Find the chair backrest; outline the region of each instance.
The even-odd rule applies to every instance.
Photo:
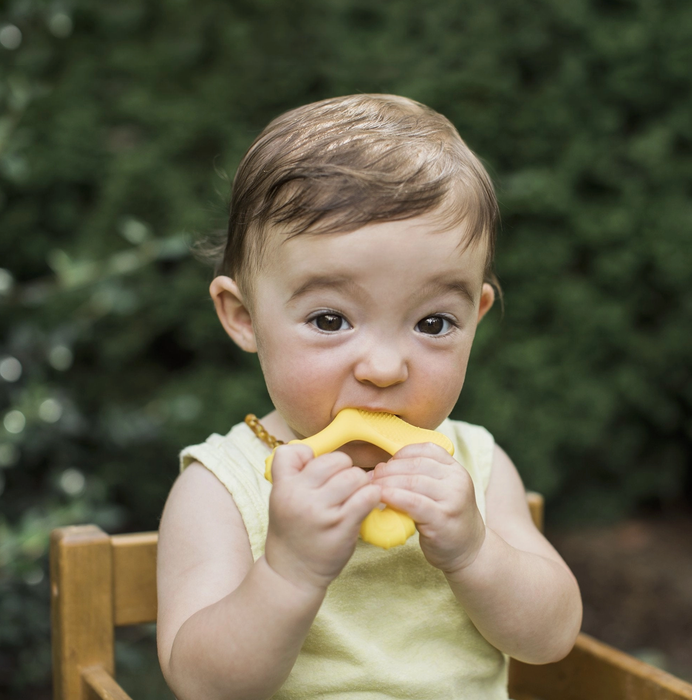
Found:
[[[110,536],[94,525],[59,528],[51,535],[51,606],[54,700],[132,700],[115,680],[114,628],[156,621],[156,562],[157,532]],[[544,666],[533,666],[512,661],[510,669],[510,693],[515,700],[670,700],[692,700],[692,686],[582,634],[572,653],[561,662]],[[543,529],[543,499],[539,494],[529,493],[527,499],[535,524]]]
[[[123,700],[129,696],[112,681],[114,673],[114,627],[155,621],[157,609],[156,578],[157,532],[109,536],[95,525],[60,528],[52,532],[50,553],[51,563],[51,608],[54,696],[55,700],[80,700],[96,696]],[[101,694],[106,688],[111,695]]]

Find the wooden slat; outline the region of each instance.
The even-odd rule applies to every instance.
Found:
[[[86,700],[86,689],[80,676],[80,667],[99,665],[112,675],[114,668],[113,617],[112,592],[112,563],[110,539],[99,527],[88,525],[56,529],[51,534],[50,561],[51,583],[51,615],[54,691],[54,700]]]
[[[87,695],[86,700],[132,700],[131,696],[125,692],[112,676],[101,667],[97,666],[88,668],[82,671],[82,677],[87,688]]]
[[[529,491],[526,495],[529,507],[533,521],[537,528],[542,532],[544,528],[544,500],[542,495],[538,493]]]
[[[510,693],[518,700],[533,698],[537,700],[692,700],[692,685],[581,633],[573,650],[563,661],[541,666],[533,666],[513,660],[510,671]]]
[[[139,624],[156,621],[157,607],[156,570],[157,532],[111,536],[113,558],[114,586],[114,620],[116,626]]]

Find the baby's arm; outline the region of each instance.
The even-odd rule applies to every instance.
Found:
[[[383,501],[407,511],[416,520],[421,536],[421,545],[429,561],[444,572],[453,592],[477,628],[490,643],[509,655],[529,663],[547,663],[564,657],[573,646],[581,624],[582,607],[577,583],[564,561],[532,523],[524,487],[513,463],[499,447],[495,448],[490,482],[486,491],[486,521],[484,525],[476,506],[472,482],[467,471],[455,469],[452,459],[433,444],[405,447],[389,464],[377,466],[375,482],[381,484]]]
[[[179,700],[235,698],[268,698],[280,687],[290,672],[331,580],[337,575],[354,550],[360,521],[379,500],[379,489],[340,452],[313,459],[309,448],[299,446],[286,448],[274,460],[274,486],[270,503],[270,522],[265,555],[253,563],[248,536],[232,497],[218,480],[201,465],[191,465],[178,479],[169,496],[160,526],[158,560],[159,611],[158,634],[159,656],[164,676]]]
[[[581,598],[576,580],[564,561],[533,524],[527,504],[524,486],[513,463],[502,449],[496,446],[489,485],[486,492],[486,537],[473,562],[465,568],[446,577],[457,598],[486,639],[512,657],[530,663],[547,663],[561,659],[571,650],[581,625],[582,611]]]

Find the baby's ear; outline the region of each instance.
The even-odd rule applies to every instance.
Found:
[[[235,281],[226,276],[216,276],[210,286],[210,294],[213,300],[218,317],[226,332],[239,347],[248,352],[256,352],[257,348],[252,319],[243,295]]]
[[[495,301],[495,292],[493,287],[488,283],[483,283],[478,313],[478,323],[490,309]]]

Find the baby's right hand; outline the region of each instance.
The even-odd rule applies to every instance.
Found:
[[[273,486],[269,503],[269,524],[264,557],[271,568],[283,577],[299,587],[314,587],[324,590],[340,572],[354,552],[361,522],[380,501],[380,488],[372,484],[369,476],[364,470],[353,466],[351,459],[344,453],[334,452],[314,458],[311,449],[305,445],[287,445],[277,448],[272,465]]]

